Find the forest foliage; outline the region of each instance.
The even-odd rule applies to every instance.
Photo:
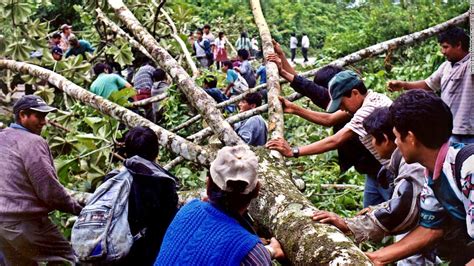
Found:
[[[86,89],[92,81],[91,66],[99,60],[115,61],[123,68],[133,63],[135,49],[131,47],[129,41],[110,32],[103,24],[96,21],[95,8],[100,7],[114,21],[118,21],[108,7],[106,1],[76,0],[25,0],[25,1],[0,1],[0,57],[38,64],[55,71]],[[297,67],[299,72],[325,65],[332,60],[376,43],[429,27],[465,12],[469,6],[469,1],[396,1],[361,1],[357,6],[351,1],[318,1],[308,0],[292,1],[268,0],[262,2],[262,7],[273,37],[287,50],[290,33],[295,32],[299,37],[303,32],[308,34],[311,43],[310,56],[317,58],[314,66]],[[61,111],[50,116],[51,121],[61,126],[49,125],[43,132],[52,149],[61,182],[73,190],[91,191],[106,173],[118,165],[121,161],[112,155],[125,130],[117,121],[77,102],[37,79],[1,70],[0,119],[4,126],[11,122],[11,98],[14,94],[14,85],[18,83],[35,84],[35,93],[42,96],[48,102],[60,107]],[[303,178],[307,185],[305,193],[318,208],[330,210],[347,216],[362,208],[362,191],[357,189],[339,190],[321,188],[321,184],[348,184],[363,185],[363,177],[352,169],[345,173],[339,173],[336,151],[320,155],[286,160],[294,174]],[[171,14],[181,37],[185,42],[188,32],[209,23],[215,35],[222,30],[233,43],[242,31],[247,31],[251,35],[258,35],[248,1],[174,0],[166,3],[164,8]],[[368,88],[386,93],[385,84],[389,79],[414,80],[424,78],[431,74],[444,60],[435,39],[432,38],[416,46],[390,51],[386,54],[365,60],[349,67],[362,75]],[[77,35],[81,38],[89,40],[96,48],[96,53],[86,59],[79,56],[57,62],[49,55],[46,36],[57,30],[62,23],[72,24]],[[124,0],[139,20],[153,33],[162,46],[183,63],[180,47],[170,36],[170,29],[161,15],[154,21],[157,1]],[[285,114],[285,137],[293,145],[309,144],[331,134],[331,129],[315,125],[295,116]],[[169,90],[169,97],[162,103],[166,111],[162,126],[168,129],[177,126],[196,114],[175,86]],[[208,170],[192,163],[184,162],[172,169],[173,173],[180,178],[183,190],[202,186]],[[178,132],[181,136],[187,136],[204,127],[200,122]],[[177,156],[161,149],[159,160],[162,165]],[[67,216],[56,213],[55,220],[65,226]],[[306,99],[297,102],[306,107],[318,109]],[[39,49],[44,55],[40,58],[31,58],[31,53]],[[128,97],[126,92],[116,98],[117,103]],[[293,90],[285,85],[284,92],[289,95]],[[223,74],[215,70],[211,72],[223,79]]]

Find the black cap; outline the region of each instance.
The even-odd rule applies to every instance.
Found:
[[[36,95],[25,95],[16,102],[13,108],[14,115],[15,114],[19,113],[19,111],[28,109],[33,110],[39,112],[46,113],[55,111],[58,110],[54,107],[49,106],[42,98]]]
[[[58,54],[62,56],[63,55],[63,51],[60,47],[56,46],[54,46],[51,51],[53,55],[54,54]]]

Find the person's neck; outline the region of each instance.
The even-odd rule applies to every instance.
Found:
[[[433,173],[436,165],[436,160],[437,160],[440,149],[440,148],[435,149],[431,149],[424,147],[422,148],[421,149],[420,154],[418,162],[422,165],[428,169],[429,173]]]

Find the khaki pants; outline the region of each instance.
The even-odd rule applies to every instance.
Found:
[[[38,262],[49,262],[49,264],[69,265],[74,264],[75,258],[70,244],[61,234],[55,225],[50,221],[48,217],[44,217],[32,220],[9,222],[0,222],[0,250],[7,266],[12,265],[37,265]]]

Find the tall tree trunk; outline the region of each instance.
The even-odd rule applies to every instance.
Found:
[[[274,62],[266,62],[267,87],[268,89],[268,111],[269,115],[268,119],[269,131],[269,135],[271,139],[279,138],[283,138],[284,130],[284,119],[282,105],[278,98],[281,94],[281,91],[279,79],[279,74],[277,66]],[[250,3],[255,22],[259,30],[262,44],[264,57],[270,54],[274,53],[271,34],[263,14],[260,3],[260,0],[250,0]]]
[[[131,111],[92,93],[80,87],[57,73],[35,65],[17,61],[0,59],[0,69],[9,69],[13,71],[29,75],[46,80],[54,86],[63,91],[73,98],[106,114],[117,119],[130,127],[141,126],[145,126],[150,128],[157,134],[159,144],[173,152],[189,160],[205,165],[209,164],[212,156],[209,151],[181,137],[162,128],[146,119]]]
[[[168,52],[158,44],[158,43],[147,31],[123,3],[122,0],[108,0],[109,4],[114,10],[119,19],[123,22],[134,35],[135,37],[158,62],[158,63],[172,78],[174,82],[178,87],[186,96],[188,100],[199,112],[224,144],[230,146],[244,143],[229,124],[224,119],[221,112],[217,109],[215,101],[203,90],[197,86],[193,80]]]

